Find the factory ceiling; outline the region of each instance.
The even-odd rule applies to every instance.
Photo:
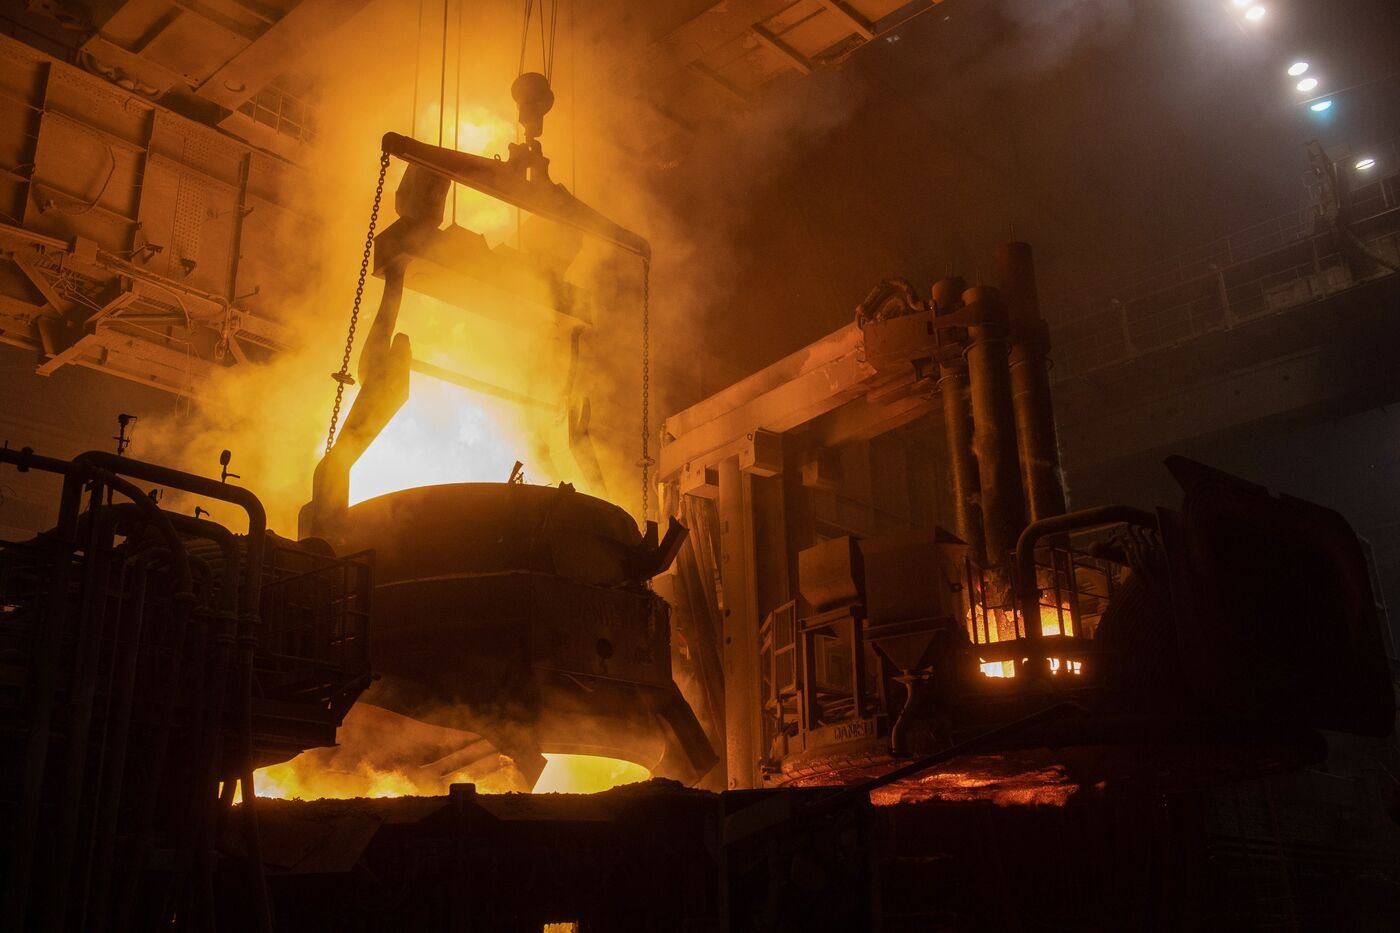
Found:
[[[995,0],[744,0],[649,3],[608,0],[578,8],[577,40],[603,52],[605,67],[592,81],[647,107],[627,110],[631,126],[589,126],[586,133],[632,150],[670,210],[690,223],[687,239],[707,280],[722,265],[728,288],[708,293],[708,340],[767,307],[802,307],[789,327],[762,329],[743,347],[726,349],[744,369],[760,365],[846,321],[873,273],[900,269],[931,282],[949,264],[975,269],[976,254],[1011,228],[1046,254],[1047,308],[1053,319],[1060,296],[1110,268],[1127,269],[1296,205],[1302,196],[1302,141],[1315,134],[1337,149],[1380,145],[1400,133],[1392,54],[1400,35],[1400,13],[1383,0],[1281,5],[1255,27],[1206,3],[1130,3],[1125,0],[1068,0],[1047,5]],[[218,129],[256,151],[305,165],[317,130],[314,81],[303,57],[371,4],[366,0],[283,0],[279,3],[35,0],[5,4],[0,31],[127,91],[164,113]],[[1324,79],[1348,95],[1324,120],[1301,111],[1280,74],[1295,53],[1325,64]],[[255,279],[223,298],[259,314]],[[482,17],[519,18],[518,3],[483,4]],[[278,344],[276,332],[263,332],[252,352]],[[127,210],[125,222],[146,223],[139,211]],[[126,242],[114,252],[133,252],[143,244]],[[415,4],[394,11],[411,21]],[[276,203],[266,187],[253,195]],[[213,275],[207,259],[196,277]],[[1194,210],[1172,211],[1186,198]]]

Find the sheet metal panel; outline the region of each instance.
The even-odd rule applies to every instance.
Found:
[[[34,262],[31,272],[43,279],[42,289],[11,260],[0,264],[0,340],[37,351],[52,369],[71,362],[182,393],[196,391],[202,375],[233,358],[214,359],[217,329],[227,317],[222,302],[233,302],[234,318],[259,346],[277,349],[282,343],[281,330],[271,318],[296,287],[295,271],[305,267],[306,219],[291,208],[301,177],[287,163],[15,41],[0,36],[0,223],[23,229],[6,238]],[[168,310],[169,320],[158,323],[135,305],[118,308],[99,324],[93,316],[143,274],[153,276],[146,299]],[[81,345],[73,344],[74,328],[60,326],[57,309],[80,317],[85,306],[90,312]]]

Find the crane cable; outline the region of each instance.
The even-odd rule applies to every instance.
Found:
[[[650,408],[650,278],[651,264],[649,256],[642,259],[641,383],[641,401],[640,424],[641,455],[636,464],[641,470],[641,508],[643,522],[647,521],[651,508],[651,473],[656,461],[651,457]],[[542,72],[547,82],[552,81],[555,63],[560,4],[559,0],[545,0],[539,0],[539,26]],[[535,0],[523,0],[521,40],[517,71],[517,77],[525,72],[525,65],[530,43],[530,29],[535,15]],[[576,49],[570,44],[570,68],[573,72]],[[569,27],[571,43],[573,34],[573,7],[571,2]],[[577,156],[573,160],[573,168],[576,174]],[[575,131],[573,141],[576,147],[577,135]]]
[[[547,13],[545,7],[545,0],[541,0],[539,10],[539,22],[542,72],[547,80],[552,80],[554,66],[559,10],[559,0],[549,0],[549,8]],[[528,50],[530,27],[534,17],[535,0],[524,0],[522,20],[522,31],[517,76],[525,72],[525,62]]]

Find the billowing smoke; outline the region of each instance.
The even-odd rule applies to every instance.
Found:
[[[146,433],[139,455],[207,473],[223,448],[234,451],[233,469],[265,500],[274,529],[293,535],[298,508],[310,497],[310,475],[324,445],[334,386],[328,375],[339,368],[384,131],[414,129],[419,139],[442,144],[502,158],[515,130],[509,87],[519,65],[520,7],[513,3],[447,5],[445,55],[442,8],[426,3],[422,12],[383,0],[366,8],[302,60],[318,86],[318,136],[302,167],[293,173],[298,220],[290,229],[258,232],[278,237],[298,273],[300,288],[277,296],[290,348],[269,365],[225,369],[197,392],[197,402]],[[616,221],[650,239],[655,257],[651,275],[651,448],[671,398],[694,398],[694,338],[730,290],[752,193],[782,177],[786,157],[843,123],[859,93],[839,73],[778,85],[763,102],[729,121],[696,128],[663,163],[656,159],[656,115],[629,84],[625,62],[646,39],[585,29],[557,48],[554,84],[557,101],[542,138],[553,176]],[[570,281],[592,294],[594,325],[584,336],[575,387],[590,400],[593,439],[605,482],[590,488],[569,455],[564,411],[513,407],[465,390],[414,377],[413,400],[391,427],[393,441],[367,453],[351,482],[374,473],[401,486],[456,480],[504,481],[517,458],[531,482],[567,481],[640,514],[642,268],[635,256],[592,243],[570,269]],[[499,308],[493,319],[409,294],[398,327],[413,340],[414,356],[548,402],[555,401],[569,366],[570,335]],[[514,210],[460,189],[454,197],[457,221],[510,248],[521,236]],[[392,195],[403,169],[395,163],[388,172],[380,230],[394,219]],[[368,280],[360,320],[361,339],[379,301],[380,281]],[[537,67],[538,46],[533,46],[525,68]]]
[[[1132,0],[996,0],[989,4],[978,2],[976,11],[966,2],[948,2],[929,15],[957,17],[958,42],[939,49],[948,70],[958,73],[960,88],[994,90],[1012,80],[1018,81],[1058,68],[1077,54],[1089,49],[1111,45],[1121,40],[1132,25],[1134,13]]]

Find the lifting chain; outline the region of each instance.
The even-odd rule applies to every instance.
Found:
[[[649,359],[649,303],[650,257],[643,257],[642,278],[643,299],[642,306],[642,387],[641,410],[641,457],[637,463],[641,467],[642,483],[642,521],[647,521],[650,508],[651,480],[651,468],[655,462],[650,456],[649,399],[650,368]]]
[[[388,152],[382,152],[379,161],[379,172],[357,281],[341,367],[339,371],[331,374],[337,385],[324,453],[329,455],[335,443],[336,433],[346,386],[356,383],[349,371],[365,284],[369,269],[377,223],[390,158]]]

